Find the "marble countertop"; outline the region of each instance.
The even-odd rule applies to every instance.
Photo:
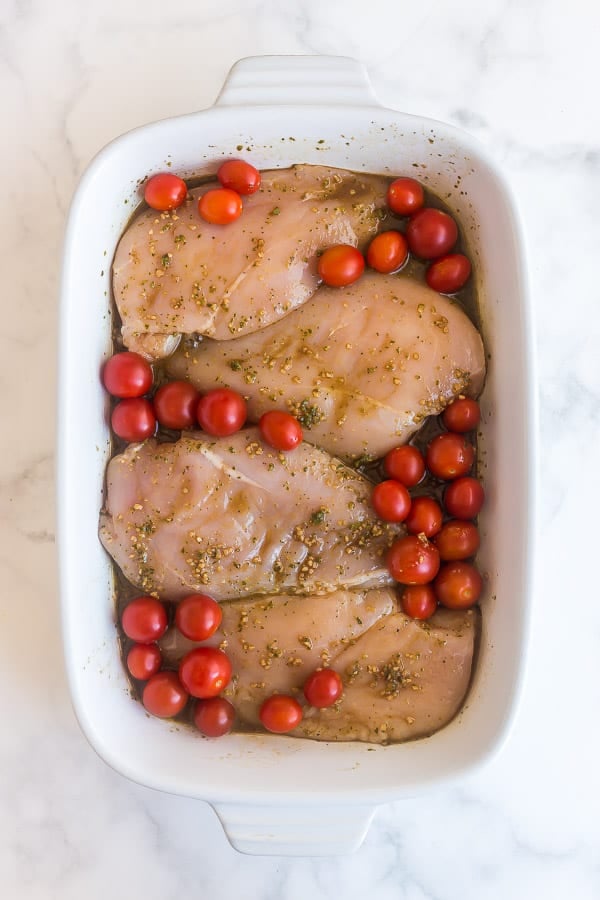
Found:
[[[454,4],[340,0],[211,0],[162,3],[5,0],[0,11],[0,86],[4,128],[0,144],[2,292],[0,376],[4,409],[0,459],[0,565],[2,573],[0,680],[3,720],[0,730],[0,883],[6,900],[209,897],[285,898],[377,895],[378,900],[530,900],[596,900],[600,895],[600,607],[590,565],[597,552],[594,510],[599,508],[600,373],[597,257],[600,244],[600,118],[596,96],[600,67],[597,39],[600,15],[586,0],[574,0],[567,9],[557,0],[458,0]],[[231,64],[241,56],[268,53],[330,53],[354,56],[367,64],[377,95],[389,106],[455,123],[479,137],[495,155],[513,186],[525,226],[537,330],[541,438],[538,560],[530,657],[523,699],[512,737],[501,756],[479,773],[449,787],[380,808],[362,848],[352,857],[321,859],[244,858],[231,849],[211,808],[201,802],[163,795],[135,785],[111,771],[90,749],[72,714],[61,654],[54,530],[53,487],[57,310],[63,227],[72,191],[92,155],[113,137],[139,124],[211,105]]]

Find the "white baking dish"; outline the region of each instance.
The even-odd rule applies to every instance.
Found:
[[[376,806],[460,775],[489,759],[507,736],[523,671],[529,603],[532,545],[534,407],[532,385],[532,337],[518,222],[502,176],[480,145],[468,135],[438,122],[389,110],[377,104],[362,65],[341,57],[253,57],[235,65],[212,109],[142,127],[114,141],[90,164],[73,200],[65,246],[61,317],[58,474],[60,566],[65,654],[76,717],[91,744],[107,763],[136,782],[161,790],[204,799],[213,804],[234,847],[249,853],[317,855],[348,851],[360,845]],[[483,545],[479,560],[487,576],[481,645],[473,683],[464,709],[449,726],[428,739],[383,748],[356,743],[326,744],[283,737],[238,734],[210,742],[192,731],[146,715],[141,705],[132,700],[118,651],[109,560],[97,539],[98,514],[102,501],[103,475],[109,452],[106,399],[99,380],[100,365],[110,350],[110,266],[116,243],[138,199],[138,179],[167,167],[184,175],[214,172],[220,159],[244,155],[260,168],[284,167],[296,162],[320,163],[368,172],[413,173],[446,199],[464,225],[479,283],[490,369],[483,397],[482,455],[487,504],[481,518]]]

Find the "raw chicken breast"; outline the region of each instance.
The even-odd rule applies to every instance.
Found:
[[[262,186],[256,194],[243,198],[244,209],[240,219],[226,226],[206,224],[197,212],[198,197],[217,185],[213,182],[192,190],[183,206],[171,212],[146,211],[136,218],[121,238],[113,263],[113,291],[122,322],[124,345],[149,357],[163,357],[173,350],[181,334],[202,334],[222,341],[253,332],[277,320],[311,297],[319,284],[316,268],[317,251],[340,242],[363,246],[370,236],[374,235],[385,212],[386,178],[318,166],[299,165],[286,169],[262,173]]]
[[[476,396],[481,389],[486,369],[482,339],[460,306],[417,281],[403,276],[371,273],[348,288],[320,288],[314,297],[281,321],[256,333],[221,344],[208,340],[196,347],[183,345],[166,364],[171,377],[188,379],[201,390],[224,384],[248,396],[250,417],[257,420],[263,412],[277,405],[297,414],[305,428],[305,438],[347,461],[364,455],[377,459],[416,432],[426,416],[438,414],[459,392]]]
[[[332,708],[310,711],[297,730],[299,736],[323,740],[358,740],[384,743],[402,741],[427,735],[437,731],[452,719],[462,705],[470,680],[479,615],[477,610],[457,611],[439,609],[431,619],[422,623],[399,612],[383,618],[333,660],[332,665],[342,676],[344,683],[344,697]]]
[[[158,443],[153,439],[130,447],[110,461],[107,472],[106,507],[101,515],[100,537],[104,546],[133,585],[172,601],[193,591],[204,590],[219,600],[275,592],[326,593],[338,587],[384,585],[392,582],[381,556],[400,530],[379,521],[369,505],[370,482],[322,450],[304,443],[287,455],[263,446],[258,429],[249,429],[226,438],[212,439],[200,434],[183,435],[176,443]]]
[[[395,610],[395,590],[387,588],[363,590],[338,590],[325,596],[305,597],[283,594],[222,603],[223,620],[220,628],[207,644],[223,646],[231,660],[235,677],[230,694],[234,694],[236,710],[243,720],[258,724],[258,707],[268,694],[274,692],[287,693],[295,691],[314,669],[327,663],[371,626]],[[176,665],[185,653],[199,645],[183,637],[176,628],[171,628],[160,641],[165,662]]]
[[[356,740],[384,743],[426,736],[447,724],[460,708],[469,684],[479,617],[477,611],[453,611],[441,609],[425,624],[396,611],[395,593],[388,588],[363,591],[339,591],[324,597],[273,596],[223,604],[223,624],[210,643],[222,645],[232,662],[234,677],[226,692],[242,722],[261,728],[258,713],[262,702],[272,693],[289,693],[304,703],[301,687],[309,674],[319,666],[328,665],[339,673],[345,686],[341,699],[329,709],[319,710],[305,705],[303,721],[291,735],[322,740]],[[195,644],[185,639],[173,628],[160,642],[166,662],[176,664]]]

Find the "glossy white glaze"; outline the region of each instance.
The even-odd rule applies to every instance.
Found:
[[[152,900],[199,894],[264,898],[362,897],[376,890],[379,900],[443,900],[528,898],[595,900],[600,893],[598,854],[600,724],[597,720],[600,617],[591,570],[568,561],[595,559],[596,531],[586,523],[600,500],[597,472],[600,319],[595,295],[598,228],[597,207],[599,121],[591,98],[600,73],[595,45],[600,15],[589,3],[577,2],[567,10],[558,0],[451,4],[304,0],[293,4],[181,0],[173,7],[149,0],[142,11],[132,0],[89,4],[9,1],[1,9],[0,82],[7,128],[0,149],[5,207],[0,221],[3,286],[0,368],[9,427],[1,430],[0,506],[3,640],[0,669],[4,727],[0,730],[0,868],[4,895],[27,900],[142,896]],[[329,53],[358,57],[366,64],[378,98],[387,106],[450,122],[478,137],[501,166],[517,198],[524,225],[538,339],[541,442],[537,577],[528,671],[516,726],[501,756],[476,773],[379,807],[363,846],[352,856],[328,859],[252,859],[232,851],[212,810],[201,802],[145,789],[112,772],[90,749],[74,720],[63,670],[57,601],[53,502],[54,390],[57,328],[56,303],[65,216],[73,190],[92,156],[116,135],[148,122],[211,105],[232,62],[251,53]],[[87,581],[80,602],[87,603]]]

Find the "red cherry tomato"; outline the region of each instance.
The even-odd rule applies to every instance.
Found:
[[[396,179],[389,185],[386,198],[388,207],[396,214],[400,216],[409,216],[421,209],[424,203],[424,192],[423,188],[419,182],[409,177],[401,177]]]
[[[111,425],[114,432],[121,438],[129,442],[142,441],[153,435],[156,429],[156,420],[152,404],[144,398],[129,398],[120,401],[113,410],[111,417]]]
[[[480,541],[478,529],[472,522],[455,519],[445,523],[435,538],[434,542],[439,552],[441,560],[446,561],[464,560],[475,555],[479,547]]]
[[[388,522],[403,522],[407,517],[411,508],[411,498],[406,487],[397,481],[391,479],[379,483],[373,489],[371,496],[371,503],[378,517]]]
[[[346,286],[355,282],[363,274],[365,263],[362,253],[355,247],[345,244],[341,244],[330,247],[318,259],[318,274],[326,285],[336,287]]]
[[[162,660],[160,649],[156,644],[147,644],[135,643],[128,653],[126,661],[128,670],[133,677],[140,680],[146,680],[159,671]]]
[[[424,585],[409,585],[404,588],[401,599],[401,606],[405,614],[413,618],[421,620],[425,620],[431,617],[436,611],[438,604],[434,591],[431,585],[428,584]]]
[[[161,671],[150,677],[143,690],[142,702],[146,710],[156,717],[168,718],[176,715],[183,709],[187,702],[189,695],[181,684],[177,674],[171,671]]]
[[[195,641],[203,641],[211,637],[220,626],[222,619],[222,611],[220,606],[212,597],[202,594],[193,594],[182,599],[177,605],[175,613],[175,623],[180,632],[189,639]]]
[[[153,373],[150,364],[137,353],[128,352],[114,354],[104,365],[102,376],[104,386],[111,395],[120,398],[133,398],[142,396],[151,388],[153,380]]]
[[[432,208],[423,208],[412,216],[407,227],[406,236],[409,248],[414,254],[424,259],[432,259],[444,255],[453,247],[458,237],[458,231],[455,221],[446,213],[440,210]]]
[[[302,442],[303,436],[302,428],[298,420],[290,414],[279,410],[272,410],[262,415],[259,421],[259,427],[263,440],[270,446],[278,450],[285,451],[293,450]]]
[[[458,433],[465,433],[476,429],[480,421],[480,410],[479,405],[476,400],[460,397],[448,405],[442,414],[442,421],[448,430]]]
[[[235,191],[225,188],[215,188],[207,191],[200,199],[198,203],[198,211],[201,218],[209,224],[226,225],[238,219],[242,212],[243,207],[240,195]]]
[[[275,694],[266,699],[261,706],[259,713],[260,721],[266,729],[274,733],[282,734],[293,730],[301,721],[303,716],[302,707],[293,697],[281,694]]]
[[[441,507],[433,498],[426,496],[413,497],[410,513],[405,521],[405,525],[409,533],[416,535],[424,534],[428,538],[430,538],[439,532],[442,526],[443,513]]]
[[[427,447],[426,456],[427,467],[432,474],[441,479],[450,480],[467,474],[472,467],[475,457],[475,448],[462,435],[449,432],[435,437]]]
[[[193,716],[194,722],[198,730],[207,737],[219,737],[231,732],[235,718],[235,710],[232,704],[223,697],[213,697],[205,700],[198,701],[195,706]]]
[[[231,662],[224,652],[216,648],[210,647],[200,647],[192,650],[183,657],[179,667],[179,677],[186,690],[194,697],[204,699],[216,696],[227,686],[231,678],[232,671]]]
[[[440,604],[451,609],[467,609],[474,605],[479,599],[482,588],[482,579],[477,569],[469,563],[459,561],[446,563],[440,570],[434,582],[434,589]]]
[[[386,561],[390,573],[395,580],[403,584],[413,585],[429,583],[434,579],[439,569],[440,562],[438,550],[425,539],[415,536],[407,536],[395,541],[387,552]]]
[[[167,627],[167,616],[164,605],[156,598],[149,596],[140,596],[129,602],[122,613],[121,622],[124,631],[127,636],[138,643],[148,644],[157,640],[163,635]]]
[[[219,168],[217,172],[217,177],[223,187],[229,189],[233,190],[242,195],[249,195],[254,193],[259,189],[261,182],[261,176],[259,171],[249,163],[243,160],[237,159],[224,162]]]
[[[428,268],[425,276],[426,282],[431,289],[443,294],[453,294],[462,288],[470,277],[471,271],[471,264],[467,257],[461,254],[447,254],[435,260]]]
[[[185,182],[181,178],[171,173],[161,173],[151,177],[146,183],[144,190],[144,198],[148,206],[156,210],[163,211],[174,209],[182,205],[186,198],[187,194],[187,187]]]
[[[411,445],[403,445],[388,452],[384,459],[384,469],[387,475],[396,480],[407,487],[413,487],[421,481],[425,473],[425,462],[422,455],[418,449]]]
[[[213,389],[201,397],[198,403],[196,413],[199,425],[208,434],[219,437],[228,436],[240,430],[243,426],[247,417],[247,410],[246,403],[241,395],[227,388]]]
[[[460,519],[471,519],[476,517],[482,508],[485,497],[483,487],[477,479],[470,477],[463,477],[452,482],[446,489],[444,496],[444,503],[448,513]]]
[[[154,396],[153,403],[156,417],[163,427],[174,429],[184,429],[193,427],[196,423],[196,411],[199,395],[195,388],[186,381],[172,381],[160,387]]]
[[[318,669],[309,676],[305,682],[303,690],[307,702],[314,707],[319,708],[326,708],[331,706],[338,700],[342,693],[343,689],[342,679],[336,671],[328,668]]]
[[[392,230],[377,235],[371,242],[367,250],[366,259],[369,266],[379,272],[387,274],[397,271],[406,261],[408,254],[408,246],[404,235],[400,232]]]

